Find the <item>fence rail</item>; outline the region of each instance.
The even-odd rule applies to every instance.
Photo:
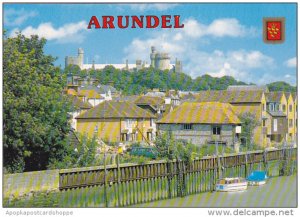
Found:
[[[63,170],[60,170],[59,175],[59,189],[61,190],[99,185],[113,185],[114,183],[118,183],[159,178],[166,178],[171,179],[176,176],[183,174],[194,174],[198,172],[208,172],[212,170],[217,173],[233,167],[236,170],[245,170],[245,175],[241,172],[237,174],[245,177],[254,164],[262,164],[262,166],[266,168],[273,161],[278,161],[285,162],[289,160],[296,160],[297,154],[297,148],[284,148],[286,149],[281,149],[266,151],[257,151],[239,154],[231,155],[207,157],[195,160],[191,163],[186,165],[184,162],[176,161],[166,162],[168,161],[161,161],[148,163],[141,165],[135,164],[116,166],[117,165],[107,166],[106,171],[105,171],[104,167],[80,168]],[[218,157],[220,160],[220,165],[218,165]]]

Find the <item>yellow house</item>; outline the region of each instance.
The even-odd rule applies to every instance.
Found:
[[[294,130],[295,141],[297,141],[297,136],[298,120],[298,106],[297,102],[298,104],[297,95],[295,92],[290,94],[292,95],[294,102],[294,106],[295,110],[294,108],[295,113],[294,111],[295,115],[294,117],[295,123],[294,121],[295,125]]]
[[[77,121],[77,131],[83,134],[86,134],[90,137],[96,136],[104,141],[112,142],[127,141],[151,141],[153,138],[153,130],[154,132],[153,124],[156,117],[152,114],[145,110],[140,108],[133,103],[127,102],[104,101],[95,107],[84,113],[76,117]]]
[[[286,93],[287,101],[287,110],[288,128],[288,142],[295,142],[296,140],[296,124],[297,126],[296,119],[296,105],[294,99],[296,99],[297,98],[292,96],[294,95],[290,93]]]
[[[254,134],[253,141],[256,145],[263,146],[267,146],[267,127],[263,120],[267,117],[266,110],[266,98],[263,90],[259,89],[259,90],[252,89],[246,90],[248,89],[242,90],[235,90],[231,90],[217,91],[201,91],[196,98],[196,101],[201,102],[222,102],[231,104],[235,113],[239,116],[245,113],[250,113],[254,115],[259,124],[254,130]]]

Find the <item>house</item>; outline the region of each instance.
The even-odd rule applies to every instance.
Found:
[[[76,122],[77,122],[75,118],[79,115],[85,112],[93,107],[90,103],[86,102],[84,102],[76,96],[72,95],[68,95],[69,98],[72,104],[73,108],[72,112],[70,113],[71,119],[71,127],[76,130]]]
[[[154,128],[153,124],[156,117],[149,112],[137,106],[133,103],[127,102],[105,101],[95,107],[84,113],[76,117],[77,121],[77,131],[83,134],[86,134],[90,137],[96,136],[101,139],[105,141],[113,142],[128,141],[144,141],[148,142],[153,140],[153,134]]]
[[[265,94],[266,96],[266,111],[267,111],[265,120],[264,118],[263,121],[263,126],[268,128],[267,129],[267,143],[270,144],[275,142],[276,143],[281,143],[281,144],[285,141],[287,141],[288,126],[287,115],[288,111],[287,106],[287,100],[286,96],[284,92],[270,92]]]
[[[254,130],[253,142],[258,145],[263,146],[267,146],[267,127],[263,126],[263,119],[266,118],[266,99],[265,95],[264,90],[260,89],[253,89],[254,87],[250,90],[239,90],[238,88],[233,90],[209,91],[200,91],[196,96],[196,102],[214,102],[231,103],[233,110],[238,117],[246,113],[250,113],[253,114],[259,124]],[[247,87],[243,87],[244,89]]]
[[[288,142],[295,142],[297,138],[296,139],[297,125],[297,118],[296,113],[297,115],[296,106],[297,108],[296,98],[297,98],[295,93],[286,93],[287,103],[287,110],[288,128]]]
[[[180,103],[180,98],[178,93],[179,92],[174,90],[170,90],[166,92],[165,97],[165,104],[169,104],[173,106],[178,106]]]
[[[235,113],[233,107],[229,103],[213,102],[185,102],[176,108],[157,122],[157,130],[159,133],[164,132],[171,132],[176,139],[188,141],[196,145],[202,145],[214,143],[217,141],[220,144],[225,144],[228,146],[233,146],[238,140],[238,133],[242,132],[240,126],[241,122]]]
[[[135,104],[141,108],[145,109],[155,115],[159,118],[162,117],[163,113],[168,112],[170,111],[167,109],[171,109],[171,106],[167,106],[164,99],[160,97],[150,96],[139,96],[134,102]]]
[[[295,123],[294,126],[294,137],[295,139],[293,140],[297,141],[297,136],[298,120],[298,106],[297,102],[298,104],[297,94],[296,92],[292,92],[291,94],[294,101],[294,115],[295,113],[294,120],[295,120],[294,123]]]
[[[93,107],[98,105],[100,103],[104,101],[106,99],[95,91],[96,90],[91,89],[87,90],[86,89],[82,89],[78,91],[78,94],[81,98],[82,96],[83,101],[86,102],[90,103]]]

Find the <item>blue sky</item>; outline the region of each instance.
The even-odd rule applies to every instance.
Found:
[[[216,76],[230,75],[241,81],[264,84],[280,80],[296,85],[297,25],[296,20],[297,4],[205,4],[201,3],[187,4],[172,4],[167,4],[4,4],[4,28],[8,31],[8,35],[13,37],[15,31],[22,31],[24,35],[37,34],[48,39],[45,49],[46,53],[58,57],[56,64],[64,67],[64,56],[76,56],[79,46],[85,50],[85,63],[91,63],[93,59],[98,63],[124,63],[127,58],[131,64],[137,59],[150,62],[149,52],[152,45],[156,46],[159,51],[171,53],[171,63],[177,58],[183,62],[183,71],[194,78],[204,74]],[[88,30],[87,25],[92,15],[99,17],[106,15],[118,16],[125,15],[180,15],[185,27],[181,29],[98,29]],[[262,37],[263,17],[286,17],[286,39],[284,43],[275,45],[264,43]]]

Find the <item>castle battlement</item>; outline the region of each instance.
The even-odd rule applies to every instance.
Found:
[[[157,53],[155,56],[155,58],[163,60],[161,59],[170,59],[170,57],[168,53]]]

